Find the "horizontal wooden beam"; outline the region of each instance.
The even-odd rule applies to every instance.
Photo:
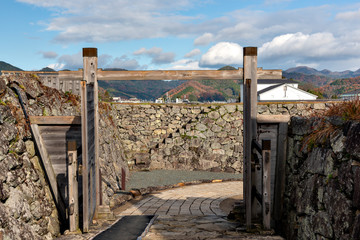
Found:
[[[224,71],[216,70],[165,70],[143,71],[106,71],[98,70],[98,79],[101,80],[214,80],[237,79],[242,79],[243,72],[241,68],[237,70],[222,70]]]
[[[262,115],[258,114],[257,117],[257,123],[280,123],[289,122],[290,120],[290,115]]]
[[[240,68],[236,70],[162,70],[140,71],[104,71],[98,68],[97,72],[98,80],[165,80],[243,80],[243,70],[244,69]],[[257,68],[257,75],[258,79],[282,79],[282,70],[264,70],[261,68]],[[80,71],[59,71],[59,79],[62,80],[82,80],[83,76],[81,69]]]
[[[81,123],[81,117],[79,116],[29,116],[31,124],[46,125],[80,125]]]

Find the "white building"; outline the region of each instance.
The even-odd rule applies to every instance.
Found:
[[[257,92],[258,97],[258,101],[282,101],[305,100],[316,100],[317,96],[313,94],[307,92],[298,88],[298,83],[293,80],[283,79],[258,79]],[[243,85],[241,85],[241,100],[243,103]]]

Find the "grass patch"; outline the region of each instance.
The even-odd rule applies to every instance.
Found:
[[[349,101],[345,101],[338,103],[332,103],[330,107],[323,112],[319,113],[315,113],[310,116],[310,119],[317,119],[317,122],[315,126],[313,126],[314,130],[310,135],[304,138],[302,148],[303,150],[306,146],[309,151],[313,148],[319,145],[324,145],[330,137],[330,135],[339,132],[342,126],[334,125],[329,122],[330,121],[325,120],[330,117],[337,117],[341,118],[344,122],[351,121],[360,121],[360,102],[359,98]]]

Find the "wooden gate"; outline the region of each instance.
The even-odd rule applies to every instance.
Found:
[[[98,162],[99,149],[98,126],[99,122],[98,109],[98,80],[205,80],[244,80],[244,119],[245,123],[244,128],[244,180],[245,184],[244,193],[246,205],[246,212],[247,226],[251,228],[252,214],[256,212],[251,209],[257,207],[253,202],[258,191],[252,192],[253,186],[256,181],[255,174],[251,174],[254,167],[253,160],[254,154],[251,153],[253,149],[257,149],[263,156],[264,165],[270,166],[271,152],[267,146],[272,146],[265,142],[262,149],[257,142],[257,109],[256,105],[257,99],[256,89],[257,79],[282,79],[281,70],[264,70],[261,68],[257,68],[257,48],[252,47],[248,47],[244,49],[244,67],[236,70],[177,70],[168,71],[164,70],[144,71],[103,71],[97,68],[97,48],[83,48],[83,60],[84,66],[82,71],[59,71],[59,81],[66,80],[81,81],[81,121],[82,175],[83,215],[83,231],[88,232],[91,223],[94,217],[96,217],[101,201],[99,160]],[[270,219],[269,214],[271,194],[268,198],[261,197],[265,202],[260,204],[266,207],[264,212],[266,219]],[[73,168],[73,157],[75,153],[72,146],[68,155]],[[55,197],[58,199],[56,179],[51,182],[52,188],[56,192]],[[263,185],[269,186],[265,180]],[[74,173],[74,169],[68,170]],[[80,147],[80,142],[76,144]],[[49,169],[50,172],[54,170]]]
[[[244,192],[246,212],[246,228],[251,230],[253,221],[261,221],[265,229],[269,229],[275,225],[275,221],[281,216],[281,201],[283,193],[284,181],[284,173],[286,150],[287,124],[289,120],[289,116],[277,115],[262,115],[258,116],[257,104],[258,100],[257,93],[257,81],[259,76],[257,73],[257,48],[244,48],[244,55],[244,131],[243,135],[244,139],[244,169]]]

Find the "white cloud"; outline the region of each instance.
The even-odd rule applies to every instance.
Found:
[[[57,71],[60,70],[64,69],[65,64],[57,63],[52,63],[54,64],[49,64],[47,67],[51,68]]]
[[[101,0],[93,0],[89,1],[81,0],[59,0],[55,1],[51,0],[17,0],[19,1],[41,7],[47,8],[55,13],[53,18],[44,20],[43,22],[48,22],[46,30],[51,31],[55,31],[59,32],[55,40],[61,43],[67,43],[83,41],[88,42],[108,42],[132,39],[155,38],[167,36],[172,33],[174,26],[184,29],[185,22],[198,18],[190,16],[180,15],[181,10],[186,10],[193,7],[199,1],[181,0],[174,1],[172,0],[109,0],[105,3]]]
[[[201,51],[200,49],[193,49],[193,50],[186,54],[185,55],[184,57],[186,58],[190,58],[198,55],[202,52]]]
[[[355,20],[359,21],[360,19],[360,9],[359,9],[355,11],[352,11],[338,13],[336,16],[336,19],[341,20]]]
[[[107,54],[103,54],[98,57],[98,67],[101,68],[121,68],[129,70],[146,69],[146,66],[140,66],[140,65],[137,60],[133,59],[130,59],[128,56],[124,55],[120,57],[115,57],[115,58]],[[50,65],[55,69],[65,69],[76,70],[82,68],[83,68],[83,58],[81,52],[79,52],[75,54],[69,54],[63,55],[58,58],[58,63]]]
[[[243,61],[243,50],[241,46],[239,44],[230,42],[220,42],[213,46],[201,57],[200,64],[201,67],[221,67],[225,65],[241,65]]]
[[[171,64],[172,66],[168,69],[173,70],[195,70],[206,69],[199,66],[199,61],[197,61],[186,59],[181,59]]]
[[[117,57],[113,59],[110,63],[105,66],[107,68],[120,68],[130,70],[144,69],[144,66],[142,67],[141,68],[137,60],[133,59],[129,59],[126,55],[121,56],[123,57]]]
[[[207,45],[213,41],[214,39],[214,35],[211,33],[204,33],[204,34],[194,40],[194,45],[198,46],[199,45]]]
[[[349,48],[342,42],[340,38],[335,38],[332,33],[324,32],[317,33],[311,34],[304,34],[300,32],[297,33],[287,34],[276,37],[271,41],[263,44],[259,51],[259,55],[263,58],[273,58],[289,57],[301,59],[315,59],[324,60],[337,59],[351,56],[356,57],[360,52],[360,45],[355,48]]]
[[[133,53],[135,55],[144,55],[149,57],[152,58],[152,63],[157,64],[165,64],[173,62],[175,57],[175,53],[171,52],[163,52],[163,49],[158,47],[154,47],[150,49],[142,48],[138,50]]]
[[[41,54],[43,58],[49,59],[53,59],[57,58],[58,54],[56,52],[50,51],[45,52],[41,51],[39,53]]]
[[[353,68],[360,63],[359,54],[360,56],[360,44],[349,41],[344,42],[342,37],[337,37],[328,32],[322,32],[311,34],[306,34],[299,32],[281,35],[274,38],[270,41],[263,44],[259,49],[258,54],[258,58],[261,62],[274,65],[281,67],[287,66],[287,67],[303,65],[341,70]]]
[[[83,59],[82,54],[83,53],[79,52],[78,53],[70,55],[71,54],[66,54],[59,57],[58,60],[58,64],[62,64],[64,69],[66,69],[75,70],[83,67]]]

